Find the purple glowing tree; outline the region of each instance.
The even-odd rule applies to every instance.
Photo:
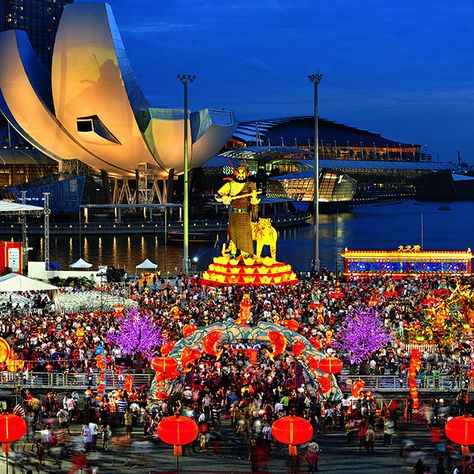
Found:
[[[125,356],[137,356],[137,364],[141,361],[142,357],[151,357],[153,353],[163,342],[160,329],[155,325],[148,315],[140,313],[137,308],[132,308],[121,320],[116,331],[107,333],[108,341],[119,347]]]
[[[372,308],[366,308],[364,309],[356,309],[347,315],[345,319],[337,341],[335,341],[334,346],[341,349],[344,353],[349,355],[351,362],[358,364],[368,359],[372,353],[385,346],[391,339],[389,333],[385,327],[381,318],[378,312]]]

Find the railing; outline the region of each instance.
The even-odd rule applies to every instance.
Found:
[[[81,390],[90,387],[96,387],[99,383],[99,374],[94,374],[91,378],[86,374],[73,374],[36,372],[28,373],[28,376],[23,373],[0,372],[0,387],[14,387],[19,386],[27,388],[60,388]],[[106,375],[106,381],[105,385],[108,390],[123,389],[125,382],[125,375],[108,372]],[[144,385],[149,387],[155,374],[131,374],[136,388]]]
[[[408,379],[405,377],[401,377],[394,375],[373,376],[367,375],[362,376],[352,375],[342,376],[341,380],[347,386],[347,390],[350,390],[350,383],[347,382],[349,379],[352,383],[360,379],[365,382],[364,390],[376,391],[381,393],[386,392],[409,392]],[[432,376],[426,376],[422,379],[417,378],[416,383],[417,388],[420,393],[427,392],[454,392],[462,390],[474,391],[474,384],[472,380],[470,381],[463,377],[449,375],[443,375],[438,377]]]
[[[91,378],[86,374],[72,374],[35,372],[27,374],[20,373],[0,372],[0,388],[11,388],[19,386],[27,388],[38,388],[51,389],[49,388],[83,390],[89,387],[96,387],[99,383],[99,374],[94,374]],[[409,393],[408,380],[394,375],[374,376],[340,375],[340,384],[344,391],[350,392],[350,384],[361,378],[365,383],[364,390],[370,390],[374,392],[383,393],[395,392],[400,393]],[[456,392],[460,390],[466,390],[474,392],[474,383],[460,376],[446,376],[437,377],[425,376],[422,380],[417,378],[417,388],[420,393],[429,392]],[[123,389],[125,382],[125,375],[121,375],[107,371],[106,378],[106,387],[108,390]],[[132,374],[134,387],[150,386],[154,375],[149,373],[139,374]]]

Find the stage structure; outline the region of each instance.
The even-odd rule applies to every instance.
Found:
[[[62,13],[55,41],[52,62],[50,71],[41,63],[31,45],[26,32],[12,29],[0,33],[0,109],[12,127],[36,148],[61,164],[70,160],[78,160],[102,175],[103,181],[115,180],[113,188],[115,203],[128,202],[166,202],[171,179],[183,172],[183,144],[185,112],[181,109],[151,108],[141,89],[129,62],[120,33],[110,6],[102,3],[79,3],[67,5]],[[189,168],[198,167],[222,148],[236,127],[233,112],[206,108],[189,114],[188,128]],[[132,189],[129,183],[132,179],[135,184]]]
[[[249,172],[245,163],[233,170],[234,178],[225,178],[225,183],[218,191],[215,197],[217,201],[229,207],[228,241],[223,245],[221,256],[213,258],[213,262],[203,274],[201,283],[215,286],[226,285],[267,285],[296,283],[297,279],[289,264],[281,263],[276,260],[277,241],[278,235],[269,218],[258,218],[258,205],[260,201],[255,183],[248,181]],[[268,246],[270,256],[263,256],[263,249]],[[254,240],[256,244],[254,249]]]
[[[396,276],[419,275],[470,275],[472,269],[471,262],[473,255],[470,248],[465,251],[432,251],[422,250],[418,244],[411,246],[401,246],[396,250],[350,250],[346,248],[341,255],[344,259],[344,275],[353,275],[364,276],[382,274]]]

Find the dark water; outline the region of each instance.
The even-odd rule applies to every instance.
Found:
[[[399,203],[366,205],[358,207],[351,212],[337,215],[321,215],[320,224],[320,251],[321,265],[332,269],[336,268],[336,256],[346,247],[353,249],[395,249],[400,245],[412,245],[421,243],[421,215],[423,215],[424,239],[424,248],[434,250],[465,250],[469,247],[474,248],[474,202],[436,203],[422,203],[414,201],[406,201]],[[158,242],[158,236],[147,235],[143,236],[104,235],[103,237],[93,236],[82,238],[82,257],[93,264],[113,265],[133,272],[136,265],[147,258],[157,263],[164,273],[172,272],[181,267],[182,257],[182,244],[170,244],[166,246]],[[280,231],[277,252],[278,260],[290,263],[296,270],[309,270],[312,254],[312,226],[306,226]],[[78,237],[51,237],[50,259],[61,264],[63,269],[79,257]],[[191,244],[190,259],[197,257],[196,268],[201,269],[206,268],[213,256],[219,254],[221,245],[215,247],[211,244]],[[30,246],[35,247],[30,253],[30,260],[38,260],[42,253],[42,239],[30,239]],[[450,205],[451,210],[439,210],[440,206]],[[338,268],[342,268],[342,260],[338,258]],[[220,235],[221,242],[225,239],[225,235]]]

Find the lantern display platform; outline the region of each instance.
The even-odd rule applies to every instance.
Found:
[[[228,285],[236,285],[240,286],[249,285],[269,285],[292,284],[298,281],[290,265],[280,262],[276,262],[267,257],[262,259],[261,263],[256,263],[256,259],[252,258],[232,259],[221,263],[222,257],[215,257],[214,261],[202,275],[201,283],[213,286]]]

